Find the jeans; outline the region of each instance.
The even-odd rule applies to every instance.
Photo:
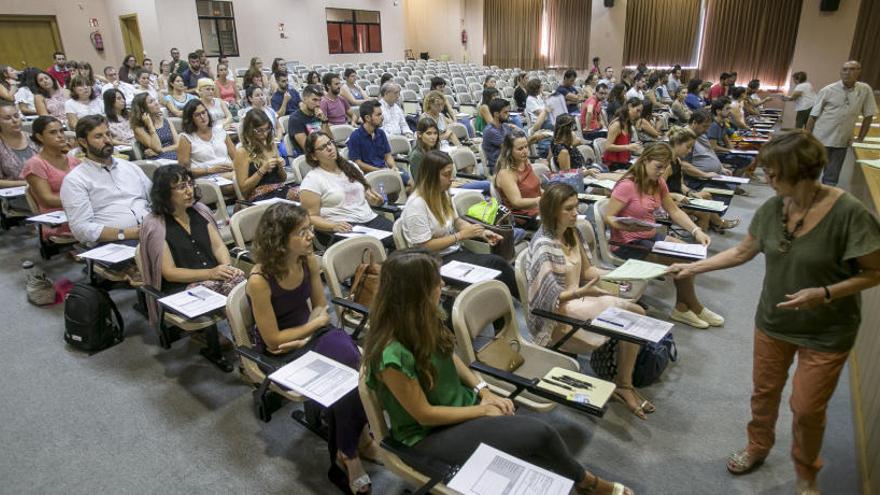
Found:
[[[841,171],[847,155],[848,147],[839,148],[837,147],[826,147],[828,158],[828,162],[823,171],[822,179],[822,183],[828,185],[836,186],[838,182]]]

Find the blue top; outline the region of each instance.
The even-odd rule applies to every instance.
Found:
[[[285,115],[291,115],[299,108],[299,104],[301,101],[301,95],[294,89],[288,86],[288,92],[291,96],[287,104]],[[283,100],[284,92],[279,89],[272,94],[270,101],[270,105],[275,111],[280,113],[280,107]]]
[[[193,73],[191,69],[186,69],[181,75],[187,88],[191,89],[196,87],[199,79],[204,78],[211,78],[206,72],[202,71],[197,72]]]
[[[557,87],[556,92],[564,97],[565,97],[569,94],[577,94],[578,90],[573,86],[567,86],[561,85]],[[570,103],[566,101],[567,111],[569,113],[574,113],[578,112],[578,107],[577,103]]]
[[[373,136],[370,136],[363,126],[359,126],[350,136],[347,142],[348,154],[348,158],[353,161],[360,160],[371,166],[383,168],[386,167],[385,155],[391,152],[391,148],[384,131],[380,128],[374,130]]]
[[[698,95],[689,93],[685,99],[685,103],[687,107],[691,110],[696,110],[704,107],[704,103]]]
[[[509,123],[505,123],[499,128],[492,124],[487,124],[483,130],[482,139],[482,148],[486,161],[486,165],[490,171],[494,171],[494,167],[500,153],[501,146],[506,135],[514,130]]]

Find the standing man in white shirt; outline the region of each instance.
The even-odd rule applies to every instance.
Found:
[[[858,81],[862,65],[857,61],[847,61],[840,70],[841,80],[822,88],[818,94],[806,126],[825,147],[828,155],[828,163],[823,171],[822,182],[828,185],[836,185],[852,139],[852,132],[858,116],[864,116],[856,142],[862,142],[870,129],[873,118],[877,110],[872,89],[868,84]]]
[[[62,205],[66,213],[71,231],[76,239],[87,244],[110,242],[136,241],[139,237],[143,217],[149,213],[149,196],[151,182],[139,167],[130,162],[113,157],[113,146],[105,116],[100,115],[89,115],[78,120],[76,127],[77,144],[86,152],[86,157],[81,164],[65,176],[60,193]]]
[[[401,89],[400,86],[392,82],[387,82],[381,86],[379,99],[382,110],[384,121],[381,128],[387,135],[403,135],[409,139],[413,137],[413,133],[407,124],[404,111],[398,103]]]

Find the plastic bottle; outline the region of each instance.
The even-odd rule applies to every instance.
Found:
[[[379,183],[378,188],[378,192],[380,196],[381,196],[383,200],[383,204],[387,204],[388,202],[388,198],[386,193],[385,192],[384,184],[383,183]]]

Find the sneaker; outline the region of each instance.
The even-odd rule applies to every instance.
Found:
[[[674,308],[673,309],[669,317],[674,320],[696,328],[703,329],[707,328],[711,325],[705,321],[701,319],[691,310],[684,311],[680,311]]]
[[[697,317],[707,323],[711,326],[719,327],[724,325],[725,321],[723,317],[704,307],[701,313]]]
[[[815,481],[810,481],[798,478],[796,484],[796,495],[820,495],[820,491]]]

